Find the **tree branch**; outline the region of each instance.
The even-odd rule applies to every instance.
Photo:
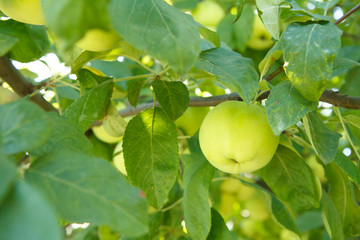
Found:
[[[332,105],[349,109],[360,109],[360,98],[343,95],[333,91],[329,90],[325,90],[319,100],[325,102],[332,104]],[[190,97],[189,107],[215,106],[225,101],[243,101],[237,93],[230,93],[232,94],[221,95],[209,97],[203,98],[205,97]],[[152,108],[153,106],[153,102],[148,102],[139,105],[135,108],[133,107],[129,107],[120,111],[120,116],[125,117],[135,115],[139,113],[145,109]],[[266,99],[269,95],[271,91],[267,91],[260,95],[257,99],[259,101]],[[156,106],[160,106],[157,101]]]
[[[342,16],[342,17],[333,23],[336,25],[338,25],[339,24],[355,12],[360,9],[360,3],[359,3],[349,11]]]
[[[0,76],[2,80],[9,84],[9,85],[20,97],[24,97],[34,92],[37,87],[27,80],[14,66],[8,56],[0,56]],[[42,95],[37,94],[30,98],[30,102],[31,101],[35,103],[41,107],[46,111],[57,111],[51,104],[44,99]]]

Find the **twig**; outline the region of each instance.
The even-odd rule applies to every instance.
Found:
[[[0,76],[20,97],[24,97],[29,94],[31,94],[38,88],[27,80],[14,66],[8,56],[5,55],[0,57]],[[53,111],[57,112],[57,110],[39,94],[35,94],[34,96],[30,98],[31,101],[37,104],[41,107],[46,111]]]
[[[334,105],[335,106],[341,107],[349,109],[360,109],[360,98],[343,95],[333,91],[329,90],[325,90],[320,98],[320,101],[326,102]],[[215,106],[225,101],[243,101],[237,93],[233,93],[229,94],[221,95],[209,97],[190,97],[189,107],[214,106]],[[151,102],[144,103],[139,105],[135,108],[133,107],[129,107],[120,111],[120,116],[125,117],[135,115],[139,113],[145,109],[152,108],[154,104],[152,100]],[[257,102],[266,99],[269,95],[271,91],[266,91],[257,98]],[[156,106],[160,106],[158,102],[156,102]]]
[[[338,25],[339,24],[355,12],[360,9],[360,3],[359,3],[349,11],[342,16],[342,17],[333,23],[336,25]]]

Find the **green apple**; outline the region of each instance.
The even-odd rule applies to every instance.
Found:
[[[125,166],[124,158],[123,154],[122,141],[120,141],[116,146],[114,150],[113,158],[113,162],[115,166],[123,175],[127,176],[127,172]]]
[[[224,16],[224,11],[220,5],[213,1],[209,0],[205,0],[198,3],[197,7],[192,11],[192,15],[195,20],[205,26],[210,27],[216,27],[221,20]]]
[[[117,43],[121,40],[121,38],[114,30],[110,31],[105,31],[101,29],[91,29],[86,32],[85,36],[76,43],[77,46],[83,49],[91,51],[104,51],[109,50],[116,47]]]
[[[112,144],[117,143],[122,140],[122,136],[120,137],[114,137],[107,133],[103,125],[101,124],[100,126],[96,126],[92,127],[92,130],[95,136],[100,140],[104,142]]]
[[[265,110],[262,106],[252,104],[248,104],[238,101],[228,101],[220,104],[211,110],[205,118],[200,128],[199,137],[200,146],[203,153],[210,163],[215,167],[224,172],[237,174],[238,173],[253,172],[263,167],[270,162],[275,152],[279,142],[279,136],[274,135],[268,123]]]
[[[221,191],[224,192],[232,194],[235,194],[238,200],[242,201],[246,200],[250,198],[255,194],[255,190],[243,184],[238,180],[234,179],[228,179],[224,180],[220,188]]]
[[[0,104],[4,104],[12,102],[18,100],[20,97],[14,92],[6,88],[0,86]]]
[[[263,221],[270,217],[270,214],[263,201],[260,199],[256,197],[254,197],[245,202],[244,209],[248,210],[250,214],[249,217],[251,219],[258,221]]]
[[[248,41],[247,46],[253,49],[258,50],[262,50],[270,48],[274,43],[271,39],[272,37],[268,31],[266,29],[259,16],[256,15],[254,19],[253,29],[252,34],[249,40]]]
[[[38,25],[42,25],[45,23],[44,18],[43,12],[42,11],[41,0],[0,0],[0,10],[9,17],[17,21],[30,24]]]
[[[203,120],[207,114],[210,110],[210,108],[208,107],[189,107],[183,114],[182,116],[178,118],[175,122],[176,125],[185,135],[190,136],[194,135],[201,125]]]
[[[232,216],[234,209],[234,204],[235,204],[237,200],[235,195],[230,193],[224,192],[222,194],[221,192],[220,201],[219,212],[225,220],[226,220]]]

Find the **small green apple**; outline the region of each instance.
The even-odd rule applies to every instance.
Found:
[[[254,19],[253,29],[252,34],[249,40],[248,41],[247,46],[253,49],[258,50],[262,50],[270,48],[274,43],[271,39],[272,37],[268,31],[266,29],[259,16],[256,15]]]
[[[220,5],[213,1],[209,0],[205,0],[198,3],[197,7],[192,11],[192,15],[195,20],[205,26],[210,27],[216,27],[221,20],[224,16],[224,11]]]
[[[127,172],[125,166],[124,158],[123,154],[122,141],[120,141],[116,146],[114,150],[113,158],[113,162],[115,166],[123,175],[127,176]]]
[[[254,197],[245,202],[244,209],[248,210],[250,214],[249,217],[251,219],[258,221],[263,221],[270,217],[270,214],[263,201],[257,197]]]
[[[95,52],[109,50],[116,47],[117,43],[121,40],[121,38],[114,30],[110,31],[105,31],[101,29],[91,29],[86,32],[85,36],[76,43],[77,46],[83,49],[91,51],[97,51]]]
[[[210,110],[210,108],[208,107],[189,107],[183,114],[183,115],[178,118],[175,122],[176,126],[186,135],[189,136],[193,136],[200,127],[204,118]]]
[[[220,188],[221,191],[224,192],[236,195],[238,200],[241,201],[247,200],[255,194],[255,190],[243,184],[238,180],[234,179],[228,179],[224,180]]]
[[[112,144],[117,143],[122,140],[123,137],[114,137],[107,133],[103,125],[101,124],[100,126],[96,126],[92,127],[92,130],[95,136],[100,140],[104,142]]]
[[[17,21],[30,24],[38,25],[42,25],[45,23],[44,18],[43,12],[42,11],[41,0],[0,0],[0,10],[9,17]]]
[[[211,110],[205,118],[200,128],[199,137],[200,146],[203,153],[210,163],[215,167],[224,172],[237,174],[238,173],[253,172],[263,167],[270,162],[275,152],[279,142],[279,136],[275,136],[270,127],[267,120],[265,109],[261,106],[253,104],[248,104],[238,101],[228,101],[220,104]]]

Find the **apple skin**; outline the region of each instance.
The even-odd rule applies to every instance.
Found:
[[[220,104],[211,110],[205,118],[200,128],[199,137],[200,146],[203,153],[210,163],[215,167],[224,172],[236,174],[256,171],[269,163],[275,153],[280,137],[274,135],[267,121],[266,113],[263,107],[253,104],[248,104],[238,101],[228,101]]]
[[[0,0],[0,10],[9,17],[17,21],[25,23],[37,25],[41,25],[45,24],[44,16],[42,10],[41,4],[41,0]]]
[[[122,140],[123,137],[114,137],[108,134],[104,128],[105,127],[101,124],[100,126],[96,126],[92,127],[92,130],[95,136],[100,140],[104,142],[112,144],[117,143]]]
[[[268,31],[266,29],[259,16],[255,15],[254,22],[252,34],[247,44],[247,46],[253,49],[258,50],[262,50],[270,48],[274,43],[271,39],[272,37]]]
[[[116,146],[114,150],[114,153],[113,162],[115,166],[123,175],[127,176],[127,172],[125,166],[124,158],[122,149],[122,141],[120,141]]]
[[[221,20],[224,16],[224,11],[221,7],[220,5],[213,1],[206,0],[198,3],[197,7],[192,11],[192,15],[195,21],[196,21],[207,27],[216,27]]]
[[[188,136],[192,136],[197,132],[201,125],[205,117],[210,110],[210,108],[208,107],[189,107],[183,114],[183,115],[178,118],[175,122],[176,126],[186,135]]]
[[[225,193],[233,194],[237,196],[237,200],[242,201],[248,200],[250,198],[255,194],[255,190],[241,183],[239,180],[233,179],[229,178],[231,179],[228,179],[224,180],[220,188],[221,191]]]
[[[121,40],[121,38],[114,30],[110,31],[105,31],[101,29],[91,29],[86,32],[85,36],[76,43],[76,45],[80,48],[91,51],[95,51],[96,52],[109,50],[116,47],[117,43]]]

